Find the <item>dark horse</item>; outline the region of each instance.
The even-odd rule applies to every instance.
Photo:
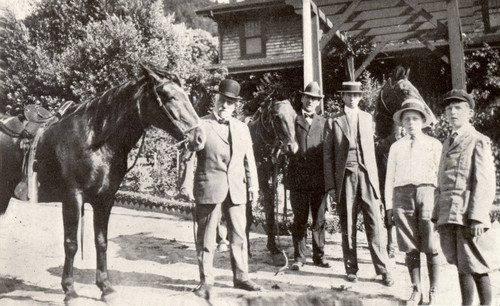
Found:
[[[419,92],[408,79],[409,74],[409,70],[398,65],[395,69],[380,91],[376,104],[375,118],[376,128],[376,134],[379,140],[376,147],[376,154],[378,169],[381,192],[384,203],[384,193],[387,164],[390,146],[401,137],[401,127],[393,122],[393,114],[400,109],[402,102],[409,98],[414,98],[421,101],[424,104],[426,112],[430,114],[430,118],[432,118],[432,123],[438,122],[432,112],[421,96]],[[387,246],[389,255],[394,253],[394,249],[391,230],[392,226],[386,223],[388,231],[388,244]]]
[[[76,107],[68,112],[61,120],[47,128],[43,134],[38,145],[36,169],[38,173],[40,201],[62,201],[65,259],[61,283],[66,296],[65,300],[69,300],[77,296],[73,283],[73,261],[78,248],[77,239],[77,228],[83,203],[89,203],[93,207],[95,244],[97,260],[96,283],[102,292],[103,298],[114,292],[108,276],[107,265],[107,236],[109,216],[114,202],[114,197],[127,170],[127,156],[148,126],[153,125],[166,131],[177,139],[187,138],[190,148],[197,151],[204,147],[205,134],[199,126],[200,120],[193,108],[177,77],[160,69],[143,67],[142,75],[121,85],[108,90],[98,98]],[[3,168],[1,176],[6,176]]]
[[[254,152],[258,170],[259,185],[260,189],[263,194],[263,204],[265,216],[265,227],[268,238],[267,243],[267,247],[273,256],[281,252],[276,245],[275,235],[276,233],[274,196],[275,191],[270,183],[276,164],[276,158],[280,153],[285,154],[292,154],[297,152],[298,148],[298,144],[295,137],[295,123],[296,113],[289,100],[274,101],[276,100],[267,100],[257,111],[254,116],[252,121],[248,124],[253,142]],[[247,214],[247,235],[252,221],[251,208]]]

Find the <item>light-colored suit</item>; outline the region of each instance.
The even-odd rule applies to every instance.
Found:
[[[386,268],[387,252],[381,243],[382,223],[380,212],[380,194],[377,167],[375,156],[373,122],[371,114],[358,110],[357,126],[349,122],[346,115],[343,111],[327,121],[324,134],[324,162],[325,190],[335,189],[337,197],[337,211],[339,215],[342,232],[342,245],[346,274],[356,274],[358,270],[357,253],[357,220],[358,210],[363,212],[365,230],[372,260],[377,274],[384,274],[388,272]],[[351,130],[357,134],[351,136]]]
[[[213,113],[202,118],[202,125],[205,129],[207,134],[207,141],[204,149],[196,153],[197,164],[195,173],[193,170],[195,163],[194,156],[189,159],[186,165],[186,174],[180,187],[189,190],[193,190],[196,204],[211,204],[223,202],[229,192],[232,203],[238,205],[247,203],[247,191],[251,190],[258,191],[258,181],[256,165],[253,152],[252,141],[247,125],[240,121],[234,118],[229,118],[229,131],[230,135],[229,139],[225,139],[224,135],[220,135],[217,128],[218,123]],[[231,149],[229,160],[225,159],[223,151],[228,144]]]
[[[257,171],[253,151],[252,140],[247,125],[234,118],[229,118],[227,126],[218,122],[213,113],[202,118],[202,126],[206,132],[206,143],[204,149],[193,154],[187,161],[180,189],[184,189],[189,193],[193,192],[196,204],[196,220],[198,227],[196,245],[201,282],[210,285],[214,284],[213,265],[213,259],[216,241],[216,231],[223,212],[226,220],[230,245],[231,264],[235,281],[248,281],[248,256],[246,234],[246,214],[247,192],[252,191],[256,197],[258,189],[258,182]],[[193,173],[196,158],[196,169]]]
[[[450,147],[449,138],[445,141],[439,167],[437,197],[433,214],[433,219],[438,225],[449,224],[469,225],[471,220],[479,221],[487,228],[491,227],[489,213],[495,198],[496,189],[495,168],[491,147],[490,139],[476,130],[473,126],[469,126],[456,138]]]
[[[475,220],[483,224],[485,229],[491,228],[489,213],[495,197],[496,187],[495,168],[490,139],[477,131],[473,126],[469,126],[450,144],[450,138],[446,139],[443,147],[438,176],[438,187],[435,194],[435,203],[432,220],[437,223],[440,235],[441,247],[448,263],[456,265],[459,273],[487,273],[498,267],[498,250],[497,239],[492,235],[491,230],[487,231],[480,236],[472,238],[470,234],[471,221]]]

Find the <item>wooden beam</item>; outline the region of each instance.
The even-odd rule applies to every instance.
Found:
[[[436,27],[439,28],[446,29],[446,26],[437,19],[434,15],[430,13],[421,6],[418,4],[413,1],[415,0],[403,0],[404,2],[412,8],[418,13],[425,18],[432,24]]]
[[[315,2],[311,0],[311,6],[312,12],[314,12],[319,18],[328,28],[329,29],[333,27],[333,23],[327,17],[323,12],[316,4]]]
[[[302,19],[303,41],[303,56],[304,62],[303,67],[303,75],[304,89],[309,82],[313,81],[313,64],[312,35],[311,4],[311,0],[302,0]]]
[[[358,69],[357,68],[354,74],[356,80],[368,66],[373,60],[382,50],[384,48],[388,41],[383,41],[378,43],[376,47],[369,55],[364,61]]]
[[[464,53],[459,11],[458,0],[447,0],[448,10],[448,34],[450,58],[451,67],[452,85],[454,89],[466,89],[466,76],[464,58]]]
[[[433,43],[422,37],[418,37],[417,39],[423,44],[425,45],[427,49],[428,49],[434,53],[438,54],[441,60],[448,65],[450,64],[449,58],[445,55],[440,52],[437,49]]]
[[[313,71],[313,80],[318,83],[323,93],[322,70],[321,51],[319,47],[320,27],[320,22],[319,15],[317,14],[314,16],[312,16],[312,53],[313,59],[312,57]],[[320,106],[321,113],[324,113],[324,108],[323,101],[321,99]]]
[[[349,6],[342,15],[337,18],[333,21],[334,23],[332,28],[321,38],[320,45],[321,50],[325,49],[332,39],[338,34],[339,30],[342,25],[354,12],[356,8],[362,0],[354,0]]]

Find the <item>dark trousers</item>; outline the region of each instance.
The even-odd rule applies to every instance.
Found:
[[[307,193],[291,190],[290,193],[290,200],[294,216],[294,221],[292,231],[292,236],[294,247],[294,253],[295,261],[306,262],[306,248],[307,226],[309,211],[311,211],[312,219],[313,220],[312,227],[313,262],[317,262],[322,260],[324,255],[325,233],[325,215],[326,207],[322,200],[324,193]]]
[[[248,260],[247,243],[245,231],[246,223],[246,205],[234,205],[228,196],[223,203],[213,204],[196,204],[196,222],[198,227],[197,234],[196,249],[200,275],[200,281],[209,285],[214,285],[213,263],[214,253],[216,246],[216,234],[218,225],[221,219],[221,214],[224,214],[227,224],[227,228],[230,245],[230,257],[234,280],[238,280],[243,281],[248,280]]]
[[[337,208],[339,215],[342,233],[342,246],[344,258],[344,263],[347,274],[356,274],[358,270],[357,251],[357,229],[356,229],[358,213],[360,209],[363,213],[364,225],[372,261],[377,275],[387,273],[386,265],[387,259],[387,251],[382,245],[381,241],[382,229],[382,221],[380,213],[379,201],[376,198],[368,178],[366,171],[359,166],[352,170],[346,170],[344,180],[343,190],[341,191],[340,202]]]

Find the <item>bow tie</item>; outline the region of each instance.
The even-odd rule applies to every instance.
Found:
[[[217,121],[219,124],[228,125],[229,125],[229,121],[222,118],[218,118],[220,119],[217,119]]]
[[[306,119],[310,118],[308,119],[312,119],[314,117],[314,113],[304,113],[304,118]]]

